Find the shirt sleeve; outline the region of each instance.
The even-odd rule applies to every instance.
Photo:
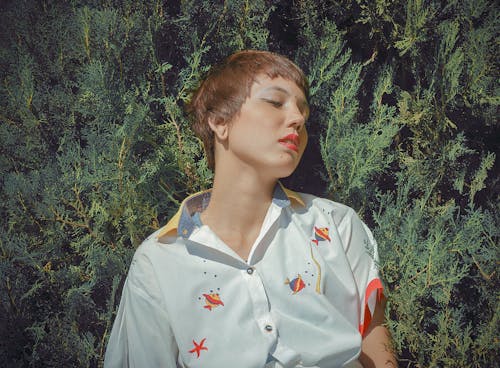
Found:
[[[178,354],[178,349],[171,328],[158,283],[150,260],[143,254],[136,252],[125,282],[117,315],[115,319],[107,347],[104,364],[104,368],[127,367],[147,368],[152,367],[177,367],[176,361]]]
[[[354,211],[350,209],[343,218],[339,226],[339,231],[350,266],[359,292],[361,309],[360,312],[359,331],[363,337],[370,323],[375,309],[376,304],[383,296],[383,286],[380,279],[377,265],[378,259],[377,244],[370,230]]]

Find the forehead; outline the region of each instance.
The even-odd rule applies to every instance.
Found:
[[[251,97],[264,93],[282,93],[282,94],[294,97],[301,102],[307,105],[308,104],[304,92],[293,80],[287,79],[280,77],[271,78],[265,75],[260,75],[256,77],[254,82],[251,87],[250,94]]]

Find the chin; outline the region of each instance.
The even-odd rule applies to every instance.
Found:
[[[272,159],[268,159],[264,161],[257,163],[254,166],[260,173],[267,177],[273,177],[277,179],[285,178],[291,175],[296,169],[300,161],[301,156],[292,155],[286,154],[288,155],[281,155]]]
[[[273,170],[278,179],[285,178],[289,176],[294,172],[298,165],[298,162],[294,162],[293,164],[283,165],[279,167],[277,167]]]

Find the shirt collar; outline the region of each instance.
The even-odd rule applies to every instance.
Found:
[[[210,200],[211,194],[211,190],[205,190],[189,196],[183,201],[178,211],[158,233],[157,238],[170,234],[177,230],[177,236],[188,238],[196,226],[192,218],[192,215],[197,212],[202,212],[207,206]],[[286,188],[279,182],[278,182],[274,190],[272,202],[281,208],[288,207],[292,201],[304,207],[305,205],[299,194]]]

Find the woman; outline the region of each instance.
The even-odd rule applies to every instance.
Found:
[[[307,143],[306,123],[309,113],[307,80],[302,71],[287,58],[270,52],[248,50],[235,53],[213,68],[194,93],[188,108],[195,132],[203,141],[209,165],[214,171],[213,189],[186,198],[175,216],[162,228],[147,238],[135,253],[124,288],[119,309],[108,344],[105,367],[345,367],[379,367],[396,366],[395,358],[389,349],[389,334],[383,325],[384,299],[376,265],[376,244],[368,228],[349,207],[307,194],[293,192],[283,187],[278,180],[291,174],[297,166]]]

